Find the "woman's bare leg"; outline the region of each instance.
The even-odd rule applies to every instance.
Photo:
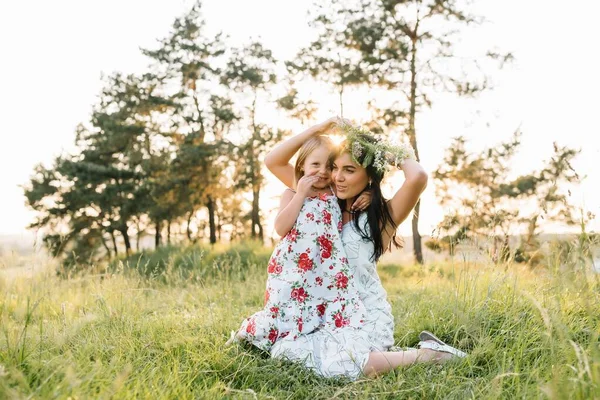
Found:
[[[390,371],[402,366],[408,366],[416,363],[425,362],[430,362],[434,363],[446,361],[452,357],[450,353],[441,352],[429,349],[416,349],[398,352],[373,352],[369,354],[369,359],[364,368],[363,372],[366,376],[371,377]]]

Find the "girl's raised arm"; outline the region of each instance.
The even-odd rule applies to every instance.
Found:
[[[307,140],[312,137],[317,135],[326,133],[336,125],[338,121],[338,117],[332,117],[325,121],[309,128],[301,133],[286,140],[278,145],[265,156],[265,166],[284,184],[290,188],[294,188],[294,168],[289,162],[294,155]]]

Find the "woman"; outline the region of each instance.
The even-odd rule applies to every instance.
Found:
[[[416,204],[427,183],[427,175],[421,165],[414,160],[414,154],[410,147],[394,147],[378,141],[370,133],[351,126],[348,121],[332,118],[297,135],[297,141],[288,144],[283,151],[272,152],[265,162],[270,171],[289,187],[293,186],[294,173],[289,161],[304,141],[315,135],[325,133],[335,127],[342,128],[348,135],[333,163],[332,177],[343,214],[342,240],[349,264],[353,269],[360,298],[367,310],[367,316],[363,324],[333,331],[324,329],[294,338],[284,338],[276,342],[271,349],[271,356],[302,362],[308,367],[324,377],[344,376],[355,379],[362,374],[373,376],[417,362],[440,362],[448,359],[453,355],[463,358],[466,354],[447,345],[426,330],[420,334],[420,348],[403,351],[388,351],[394,342],[393,337],[394,323],[386,293],[376,272],[376,262],[392,243],[398,244],[395,231],[398,225],[406,219]],[[403,170],[406,180],[390,200],[383,199],[381,185],[387,163]],[[364,213],[352,209],[358,196],[367,189],[371,191],[371,202]]]

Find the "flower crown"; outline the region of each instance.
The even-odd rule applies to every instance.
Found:
[[[406,143],[395,145],[384,142],[373,133],[366,129],[341,122],[337,124],[346,135],[346,147],[355,162],[365,168],[370,165],[374,166],[378,173],[384,173],[388,165],[400,168],[406,159],[416,159],[414,150],[410,144]],[[368,136],[376,140],[374,142],[368,141]],[[361,156],[364,156],[362,162],[360,160]]]

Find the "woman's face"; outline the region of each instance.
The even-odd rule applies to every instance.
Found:
[[[332,178],[336,188],[336,194],[339,199],[351,199],[359,195],[367,186],[369,179],[366,169],[354,162],[349,153],[345,152],[335,159],[332,172]]]

